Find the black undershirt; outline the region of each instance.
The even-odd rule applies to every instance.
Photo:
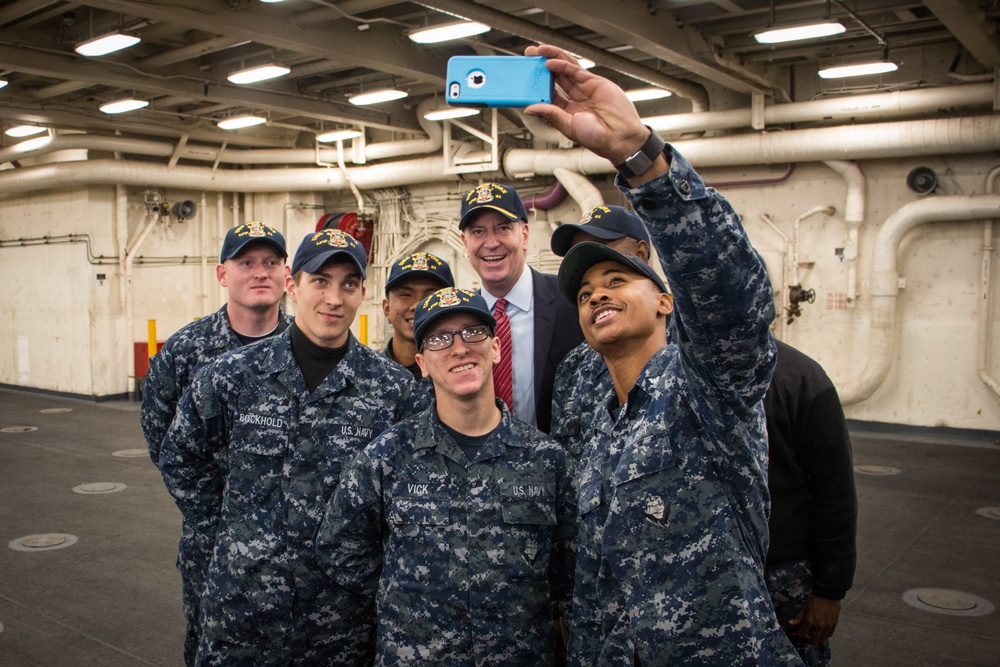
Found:
[[[475,436],[468,435],[458,432],[441,422],[442,427],[451,435],[459,446],[464,452],[467,458],[470,462],[474,461],[482,447],[490,437],[500,428],[500,424],[489,432],[483,435]]]
[[[328,348],[317,345],[308,339],[294,323],[290,324],[291,346],[293,355],[303,374],[308,389],[310,393],[318,387],[337,364],[346,356],[350,342],[350,336],[343,346],[336,348]]]

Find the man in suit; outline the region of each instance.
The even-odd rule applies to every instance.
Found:
[[[551,426],[551,399],[556,368],[565,355],[583,340],[575,309],[560,296],[556,276],[539,272],[525,265],[529,234],[527,215],[520,197],[513,187],[496,183],[483,183],[463,196],[459,226],[468,258],[481,280],[483,297],[498,323],[497,335],[501,342],[501,360],[494,375],[497,396],[504,400],[517,418],[547,433]],[[511,362],[506,373],[507,395],[504,390],[506,358]],[[504,319],[508,321],[509,335],[503,336]]]

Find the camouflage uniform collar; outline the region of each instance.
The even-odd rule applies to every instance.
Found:
[[[462,466],[471,465],[467,460],[463,451],[445,429],[437,415],[435,400],[424,414],[428,415],[427,424],[430,431],[427,437],[414,438],[412,445],[415,450],[430,449],[435,449],[443,455]],[[477,462],[482,462],[503,456],[507,447],[520,447],[524,446],[514,435],[512,427],[513,416],[502,402],[497,398],[497,405],[503,412],[499,426],[493,434],[482,447]]]

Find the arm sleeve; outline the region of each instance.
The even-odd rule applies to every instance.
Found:
[[[572,632],[572,602],[576,559],[577,515],[577,463],[571,456],[564,455],[565,461],[564,472],[559,479],[557,505],[557,524],[553,554],[550,565],[550,581],[556,616],[561,619],[567,631]]]
[[[773,291],[762,260],[750,243],[739,217],[728,201],[713,189],[709,188],[681,155],[668,146],[670,169],[664,176],[625,192],[638,214],[647,224],[663,268],[673,291],[675,304],[674,331],[685,366],[695,370],[734,411],[745,419],[753,419],[753,411],[766,392],[775,363],[774,345],[768,329],[775,316]]]
[[[842,599],[852,585],[856,562],[857,498],[855,486],[850,438],[841,403],[835,388],[831,386],[814,397],[802,410],[801,432],[797,436],[803,445],[803,461],[808,480],[810,503],[810,549],[813,578],[813,593],[831,599]]]
[[[159,468],[160,448],[175,414],[179,399],[176,381],[176,371],[171,348],[166,346],[150,359],[149,367],[143,388],[140,412],[140,422],[148,447],[150,456],[154,464]]]

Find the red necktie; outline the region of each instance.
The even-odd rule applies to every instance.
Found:
[[[510,410],[513,411],[512,353],[512,343],[509,319],[505,311],[507,304],[506,299],[498,299],[495,304],[494,317],[497,323],[495,333],[500,343],[500,360],[493,367],[493,378],[495,394],[505,402]]]

